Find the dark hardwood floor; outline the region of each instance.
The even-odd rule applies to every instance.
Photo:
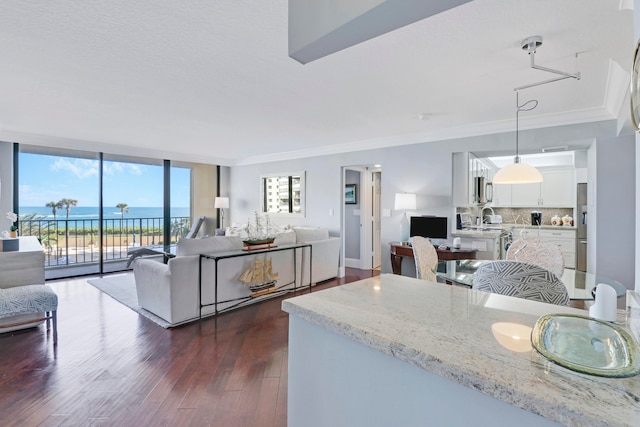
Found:
[[[14,333],[0,334],[0,426],[285,426],[287,407],[287,357],[288,315],[280,309],[281,301],[292,294],[262,302],[202,321],[171,329],[164,329],[93,287],[83,279],[47,281],[59,296],[57,349],[53,349],[51,333],[46,334],[44,326]],[[344,278],[324,282],[314,287],[314,291],[377,275],[378,271],[348,269]]]

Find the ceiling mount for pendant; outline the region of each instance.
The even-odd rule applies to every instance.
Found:
[[[521,41],[521,48],[526,51],[527,51],[530,57],[530,64],[531,68],[560,75],[561,76],[544,81],[517,87],[514,90],[516,91],[557,81],[572,78],[579,80],[581,76],[579,72],[575,73],[570,73],[541,66],[535,64],[535,55],[536,51],[542,44],[542,36],[531,36]]]
[[[541,36],[532,36],[525,39],[521,42],[521,48],[530,52],[532,51],[535,52],[536,48],[541,46],[542,44],[542,40],[543,40]]]

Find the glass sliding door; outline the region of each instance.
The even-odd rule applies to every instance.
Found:
[[[174,162],[126,156],[68,150],[19,144],[18,165],[18,182],[14,189],[18,195],[19,235],[36,236],[42,243],[46,257],[45,275],[47,279],[126,270],[130,251],[136,247],[153,245],[162,246],[173,244],[188,233],[194,217],[203,216],[214,219],[213,201],[216,195],[216,166],[182,162]],[[208,233],[206,223],[201,235]],[[165,175],[170,182],[165,186]]]
[[[97,230],[99,218],[99,193],[98,189],[99,177],[99,162],[97,153],[93,153],[20,145],[19,158],[18,195],[19,235],[38,237],[45,251],[45,266],[50,272],[46,278],[61,277],[68,275],[59,271],[72,267],[76,269],[78,274],[98,273],[99,249]]]
[[[163,166],[162,161],[110,155],[105,154],[103,162],[102,197],[102,236],[103,270],[106,273],[125,269],[129,250],[136,247],[162,244],[164,231],[163,222]]]

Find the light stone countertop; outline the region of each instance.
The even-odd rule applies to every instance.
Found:
[[[422,281],[398,275],[385,274],[376,277],[284,300],[281,308],[290,314],[467,387],[562,424],[573,426],[636,426],[640,425],[640,376],[628,378],[604,378],[577,373],[551,363],[532,349],[524,352],[514,352],[501,345],[492,333],[492,325],[501,322],[515,323],[532,327],[540,316],[551,313],[572,313],[586,315],[586,311],[471,290],[466,288]]]
[[[550,230],[567,230],[576,232],[577,228],[573,226],[558,226],[546,225],[536,226],[528,225],[508,224],[495,224],[485,225],[484,228],[475,228],[479,226],[474,226],[469,228],[460,230],[456,229],[451,232],[451,237],[487,238],[492,239],[500,237],[503,231],[512,231],[514,234],[523,229],[535,231],[539,229]]]
[[[471,229],[467,230],[455,230],[451,232],[451,236],[456,237],[482,238],[493,239],[500,237],[503,231],[501,230],[484,229],[472,230]]]
[[[528,225],[516,224],[509,224],[503,223],[505,224],[499,224],[504,228],[510,229],[512,228],[519,229],[523,228],[528,229],[540,229],[563,230],[571,230],[576,231],[578,227],[574,226],[566,226],[562,225],[560,226],[556,226],[549,224],[543,224],[539,226]]]

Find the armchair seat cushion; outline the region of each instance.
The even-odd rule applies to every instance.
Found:
[[[47,285],[26,285],[10,288],[0,289],[0,318],[10,317],[20,315],[36,313],[42,313],[57,310],[58,302],[57,294]]]

